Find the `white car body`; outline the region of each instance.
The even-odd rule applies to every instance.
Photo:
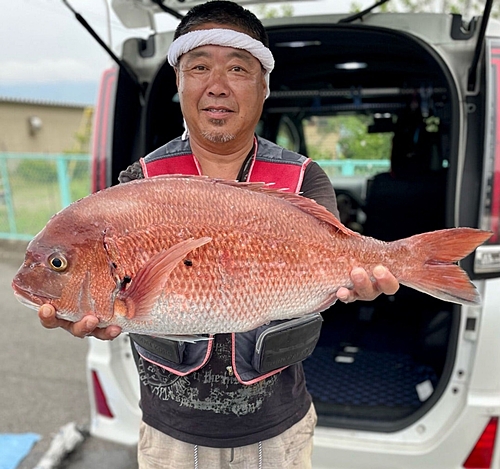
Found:
[[[313,468],[318,469],[418,469],[500,468],[499,434],[497,428],[500,411],[500,261],[500,241],[495,238],[492,242],[477,249],[474,257],[464,264],[484,299],[480,306],[464,306],[444,307],[450,325],[446,332],[447,340],[429,351],[445,350],[435,387],[426,379],[418,383],[421,405],[407,415],[385,419],[389,414],[370,420],[370,413],[349,417],[353,405],[332,407],[343,411],[338,417],[333,409],[319,420],[314,439]],[[500,23],[490,18],[483,39],[478,39],[481,22],[471,23],[471,31],[462,31],[463,37],[451,38],[450,31],[456,18],[443,14],[369,14],[361,20],[346,24],[343,28],[353,27],[354,34],[366,30],[371,34],[402,33],[439,62],[448,81],[448,98],[442,106],[451,106],[440,120],[448,122],[448,160],[447,226],[473,226],[498,231],[498,216],[500,169],[500,127],[497,122],[500,106]],[[129,338],[124,335],[111,342],[90,339],[87,369],[92,412],[91,432],[94,436],[129,445],[136,444],[141,413],[139,407],[139,381],[131,352]],[[117,106],[122,104],[118,68],[113,66],[103,77],[94,138],[94,190],[115,183],[116,171],[127,166],[127,162],[115,162],[113,155],[116,142],[111,135],[117,123]],[[172,32],[159,33],[146,48],[154,42],[152,52],[143,56],[137,53],[137,39],[124,42],[120,57],[125,60],[141,82],[147,82],[152,94],[154,78],[172,38]],[[151,12],[159,12],[159,8],[149,1],[113,0],[112,5],[123,23],[129,27],[143,27],[149,24]],[[290,17],[265,20],[266,27],[273,28],[300,24],[334,26],[343,15],[320,15],[312,17]],[[478,42],[480,52],[476,74],[470,87],[469,71]],[[362,199],[366,192],[366,177],[358,194]],[[342,178],[333,178],[335,188],[342,188]],[[430,340],[425,326],[422,333],[423,343]],[[272,72],[271,86],[276,83],[279,72]],[[141,148],[133,157],[137,157],[151,149]],[[477,122],[469,119],[477,111]],[[331,105],[338,111],[340,104],[336,102]],[[137,112],[142,122],[144,110]],[[168,6],[178,8],[172,1]]]

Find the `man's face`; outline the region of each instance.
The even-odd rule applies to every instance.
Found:
[[[224,143],[239,138],[247,139],[252,137],[261,114],[266,92],[266,85],[262,68],[260,62],[247,51],[235,48],[212,45],[206,45],[194,49],[181,56],[176,72],[178,89],[182,111],[192,138],[208,140],[213,143]]]

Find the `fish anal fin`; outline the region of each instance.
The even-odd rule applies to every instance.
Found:
[[[207,335],[185,334],[184,335],[178,334],[169,334],[165,335],[157,335],[153,336],[156,338],[166,339],[178,342],[186,342],[190,343],[205,342],[212,340],[215,338],[211,335]]]
[[[324,311],[334,304],[337,300],[337,298],[336,293],[333,293],[327,297],[316,309],[310,312],[311,314],[316,313],[320,313]]]
[[[122,311],[122,306],[119,302],[125,302],[126,308],[126,317],[129,319],[151,313],[151,310],[161,294],[168,279],[171,273],[178,264],[188,253],[210,242],[213,239],[209,237],[202,237],[197,239],[191,238],[180,242],[163,251],[156,254],[137,272],[130,285],[127,289],[117,294],[116,300],[118,309]]]

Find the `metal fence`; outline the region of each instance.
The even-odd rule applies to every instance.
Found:
[[[45,225],[51,216],[74,201],[90,193],[90,154],[0,153],[0,239],[31,240]],[[368,177],[373,174],[387,170],[389,166],[389,161],[359,160],[327,160],[318,162],[324,169],[330,178]]]
[[[371,160],[349,159],[343,159],[341,160],[321,160],[317,161],[324,170],[330,179],[342,177],[369,177],[377,173],[390,170],[390,160]]]
[[[44,227],[51,216],[74,201],[90,193],[90,154],[49,154],[27,153],[0,153],[0,238],[6,239],[29,240]]]

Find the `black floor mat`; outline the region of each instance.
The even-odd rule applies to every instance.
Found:
[[[322,409],[328,404],[334,406],[365,407],[404,408],[418,408],[428,396],[428,391],[434,389],[437,383],[437,378],[432,368],[414,362],[411,356],[403,353],[385,352],[360,349],[354,352],[350,349],[337,351],[329,347],[318,346],[313,355],[303,362],[309,391],[317,403],[321,403]],[[417,387],[421,390],[423,399],[418,398]]]

